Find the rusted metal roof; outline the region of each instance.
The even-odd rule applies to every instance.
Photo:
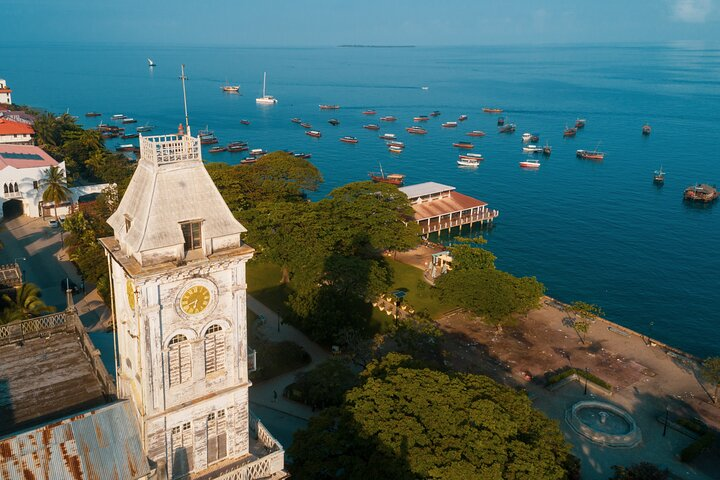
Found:
[[[131,480],[143,477],[151,471],[143,450],[138,426],[129,400],[117,402],[70,417],[42,425],[34,429],[0,439],[0,480]]]
[[[417,203],[411,205],[414,211],[414,217],[416,221],[462,211],[476,207],[482,207],[487,205],[487,203],[469,196],[454,191],[447,197],[423,203]]]

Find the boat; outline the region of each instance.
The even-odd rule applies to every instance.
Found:
[[[522,150],[525,153],[538,153],[543,152],[543,148],[542,147],[538,147],[537,145],[530,144],[523,147]]]
[[[256,163],[258,159],[259,158],[257,158],[253,156],[247,156],[247,157],[240,161],[240,164],[244,165]]]
[[[121,120],[122,123],[125,124],[137,123],[137,120],[133,118],[126,117]]]
[[[650,125],[646,124],[642,126],[642,134],[644,135],[648,135],[651,133],[651,129]]]
[[[262,156],[267,154],[267,151],[264,150],[260,148],[255,148],[257,149],[251,149],[249,152],[250,155],[255,157],[258,158]]]
[[[407,127],[406,130],[408,133],[415,134],[427,134],[427,130],[421,127],[417,126],[410,126],[412,127]]]
[[[406,147],[404,146],[406,145],[402,142],[401,141],[389,140],[390,141],[386,141],[386,145],[389,146],[394,146],[402,148]]]
[[[483,112],[488,113],[502,113],[503,111],[503,110],[498,108],[494,108],[484,107],[482,110]]]
[[[119,138],[125,139],[139,138],[139,133],[132,133],[128,134],[124,134]]]
[[[297,158],[308,159],[312,157],[313,156],[309,153],[296,153],[292,155]]]
[[[245,125],[250,125],[250,121],[246,119],[241,119],[240,122],[240,124]]]
[[[515,124],[507,124],[499,128],[499,133],[513,133],[516,129],[516,128]]]
[[[397,119],[396,117],[392,116],[384,116],[380,118],[381,121],[392,122],[396,121]]]
[[[528,142],[531,140],[532,134],[528,133],[523,133],[522,136],[522,141],[524,142]]]
[[[467,136],[476,137],[481,137],[486,135],[485,132],[478,130],[474,130],[472,131],[471,131],[466,134]]]
[[[530,138],[530,141],[534,143],[535,143],[539,141],[539,136],[534,134],[532,134]]]
[[[458,117],[458,121],[460,122],[464,121],[468,119],[468,115],[463,114]]]
[[[586,123],[586,120],[584,119],[577,119],[575,124],[575,128],[579,129],[584,127]]]
[[[230,85],[226,83],[225,85],[221,87],[223,92],[232,93],[238,93],[240,89],[240,85]]]
[[[338,105],[334,105],[322,104],[318,107],[322,110],[336,110],[340,108],[340,106]]]
[[[321,136],[321,132],[314,130],[309,130],[304,133],[307,135],[316,138],[320,138]]]
[[[544,145],[542,150],[543,155],[547,156],[551,155],[552,149],[553,148],[546,143],[545,147]]]
[[[598,152],[597,149],[593,151],[581,150],[577,150],[576,155],[578,158],[596,160],[604,160],[604,152]]]
[[[374,124],[366,124],[368,125],[363,125],[363,127],[362,128],[370,130],[379,130],[380,128],[378,125]]]
[[[198,135],[200,137],[214,136],[214,132],[210,130],[209,129],[207,125],[206,124],[206,128],[204,129],[199,130]]]
[[[266,72],[264,72],[263,79],[263,92],[262,97],[256,98],[256,103],[259,104],[270,105],[277,104],[278,100],[274,97],[266,94]]]
[[[653,182],[657,184],[663,184],[664,182],[664,178],[666,174],[667,173],[662,170],[662,165],[659,170],[654,171],[654,173]]]
[[[379,138],[386,140],[395,140],[397,135],[389,133],[385,133],[379,136]]]
[[[362,112],[365,115],[375,115],[377,113],[376,110],[369,109]]]
[[[303,122],[299,124],[301,125],[300,126],[306,129],[310,129],[312,128],[311,124]]]
[[[328,123],[334,126],[336,126],[340,124],[339,120],[333,118],[333,119],[328,120]]]
[[[123,114],[115,114],[111,116],[111,120],[122,120],[126,118],[127,117]]]
[[[302,121],[300,118],[292,118],[291,121],[293,123],[299,124],[303,122]]]
[[[540,161],[536,159],[529,158],[527,160],[519,162],[520,167],[525,168],[539,168],[540,166]]]
[[[139,151],[139,148],[132,144],[122,144],[116,147],[116,151],[123,152],[130,152]]]
[[[390,145],[388,148],[388,150],[392,153],[402,153],[403,149],[403,148],[398,146]]]
[[[718,198],[719,194],[717,188],[708,184],[696,184],[685,189],[683,198],[688,201],[708,203],[712,202]]]
[[[505,121],[504,117],[498,117],[497,124],[499,126],[503,126]]]
[[[563,134],[564,137],[570,137],[575,136],[577,132],[577,128],[568,128],[566,127]]]
[[[431,118],[432,117],[436,117],[442,114],[441,113],[441,112],[437,110],[436,110],[430,113]]]
[[[477,167],[480,162],[484,160],[483,156],[480,154],[467,153],[469,154],[460,154],[458,160],[455,162],[460,166],[464,166]]]
[[[474,147],[473,143],[464,141],[458,141],[453,143],[453,147],[465,149],[470,149],[474,148]]]
[[[120,131],[124,131],[124,128],[114,125],[103,124],[102,122],[96,127],[98,131],[103,132],[114,132],[116,133]]]
[[[399,174],[392,174],[386,175],[383,171],[382,166],[379,162],[380,169],[380,173],[374,172],[368,173],[372,181],[378,183],[386,183],[398,186],[402,186],[404,182],[405,175]]]
[[[136,131],[139,132],[147,132],[151,131],[154,127],[155,126],[147,124],[145,125],[136,127]]]
[[[419,116],[417,116],[413,118],[413,121],[416,122],[424,122],[429,121],[429,116],[423,115]]]
[[[210,153],[218,153],[223,152],[228,150],[229,149],[225,146],[216,146],[211,148],[207,151]]]
[[[356,137],[350,136],[344,136],[340,138],[340,140],[341,142],[354,144],[358,143],[358,139]]]
[[[442,127],[447,128],[453,128],[457,127],[458,123],[453,121],[449,121],[442,124],[441,125]]]
[[[119,134],[118,132],[106,131],[102,131],[101,133],[101,137],[105,139],[116,138],[120,135]]]
[[[429,87],[427,86],[421,86],[421,89],[424,90],[429,90]]]
[[[246,145],[236,144],[229,144],[227,148],[228,152],[235,153],[240,152],[248,150],[248,148]]]
[[[155,67],[156,65],[156,64],[152,59],[148,58],[147,59],[148,63],[148,67]]]
[[[85,112],[85,117],[97,117],[102,116],[102,113],[96,112],[87,112],[86,114]]]
[[[203,145],[207,145],[214,144],[218,143],[218,139],[213,135],[215,134],[209,134],[211,135],[200,136],[200,143]]]

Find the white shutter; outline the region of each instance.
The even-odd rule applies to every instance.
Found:
[[[180,352],[179,345],[174,345],[170,347],[168,354],[169,362],[169,376],[170,386],[174,386],[180,384],[181,380],[180,373]]]
[[[207,374],[214,372],[219,368],[216,361],[216,334],[208,334],[205,338],[205,370]]]
[[[216,345],[215,350],[215,359],[217,367],[217,370],[223,370],[225,367],[225,336],[224,332],[219,332],[215,334],[214,333]]]
[[[220,410],[217,414],[217,455],[219,460],[227,456],[227,425],[225,413],[225,410]]]
[[[179,349],[179,356],[180,384],[190,380],[192,374],[191,361],[191,345],[187,341],[180,344]]]

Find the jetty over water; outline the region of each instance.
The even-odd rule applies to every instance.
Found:
[[[499,215],[498,211],[487,208],[487,203],[456,191],[455,187],[432,182],[426,182],[400,188],[399,190],[407,195],[414,211],[414,218],[420,226],[422,235],[425,235],[467,225],[490,223]]]

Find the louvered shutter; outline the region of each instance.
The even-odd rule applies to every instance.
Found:
[[[191,347],[189,342],[183,342],[179,347],[179,360],[180,380],[180,384],[190,380],[192,372],[191,365]]]
[[[225,367],[225,337],[224,332],[219,332],[215,334],[214,333],[216,346],[215,347],[215,359],[216,365],[217,370],[223,370]]]
[[[217,424],[214,413],[208,414],[207,437],[207,447],[208,465],[214,462],[218,459],[217,452]]]
[[[218,369],[216,358],[216,351],[217,345],[216,338],[217,338],[216,334],[208,334],[205,338],[205,370],[207,374],[214,372]]]
[[[227,426],[225,412],[224,410],[220,410],[217,415],[217,453],[218,459],[226,458],[227,454]]]
[[[169,359],[169,374],[170,386],[174,386],[180,384],[181,380],[180,373],[180,350],[179,345],[174,345],[170,347],[168,355]]]

